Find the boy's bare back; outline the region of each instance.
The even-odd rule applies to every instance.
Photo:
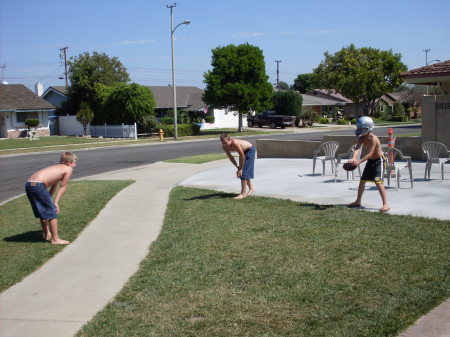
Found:
[[[58,164],[51,166],[47,167],[36,172],[29,178],[29,181],[41,182],[45,184],[47,188],[53,186],[59,182],[59,181],[63,181],[67,182],[71,176],[73,171],[73,167],[63,164]]]
[[[230,151],[228,152],[235,151],[239,152],[238,149],[239,146],[241,148],[243,152],[247,151],[249,148],[253,146],[251,143],[245,140],[237,139],[231,139],[230,144],[228,145],[224,145],[222,146],[225,151]]]

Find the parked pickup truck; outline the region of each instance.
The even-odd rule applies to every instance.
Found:
[[[291,116],[281,115],[277,115],[275,111],[266,111],[259,113],[254,116],[247,116],[247,123],[248,127],[252,127],[257,126],[261,127],[267,125],[271,128],[282,127],[280,128],[290,127],[294,126],[295,117]]]

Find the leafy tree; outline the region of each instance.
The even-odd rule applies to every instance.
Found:
[[[109,109],[107,105],[109,97],[114,89],[114,86],[108,86],[100,83],[96,83],[94,87],[94,96],[91,104],[95,112],[95,116],[93,120],[93,124],[99,124],[110,123],[111,118]]]
[[[135,122],[141,125],[146,125],[154,120],[155,116],[155,110],[156,104],[152,92],[147,87],[134,83],[130,84],[120,84],[112,88],[111,91],[105,101],[103,108],[107,110],[108,114],[104,114],[110,124],[119,124],[123,123],[127,124],[131,124]]]
[[[302,102],[303,98],[298,92],[292,91],[280,91],[273,92],[272,96],[273,108],[278,114],[296,116],[296,124],[297,126],[299,121],[302,108]]]
[[[68,63],[69,67],[69,76],[71,84],[68,94],[70,98],[70,104],[76,112],[79,106],[82,101],[86,102],[90,105],[94,107],[95,87],[98,83],[108,86],[112,86],[129,81],[129,76],[126,70],[120,61],[116,57],[110,58],[105,53],[100,54],[95,52],[91,55],[87,52],[70,59]]]
[[[80,102],[80,107],[76,115],[76,119],[82,124],[83,128],[83,132],[84,136],[87,136],[87,127],[89,123],[93,120],[94,116],[94,114],[89,106],[87,102]]]
[[[290,90],[289,84],[285,83],[287,82],[279,81],[277,86],[276,87],[277,89],[284,90]]]
[[[294,85],[293,83],[292,89],[298,91],[303,94],[308,92],[313,89],[314,89],[312,85],[312,78],[313,74],[309,73],[305,74],[299,74],[295,80],[294,81]]]
[[[272,91],[272,86],[269,82],[266,74],[264,58],[262,51],[257,47],[247,44],[236,45],[230,45],[223,47],[219,47],[212,50],[212,69],[204,74],[204,81],[206,84],[206,88],[204,92],[203,99],[207,104],[219,107],[225,107],[231,110],[237,110],[239,114],[239,124],[238,131],[242,132],[242,116],[252,111],[259,111],[268,107],[270,98]]]
[[[358,49],[351,43],[349,46],[344,48],[332,55],[327,52],[324,53],[325,58],[314,71],[313,80],[313,84],[317,87],[324,88],[335,89],[354,102],[362,102],[364,106],[364,114],[372,114],[375,109],[377,99],[386,93],[391,92],[401,84],[400,72],[407,70],[406,65],[401,62],[401,54],[393,53],[392,50],[386,51],[382,51],[374,48],[366,47]]]
[[[393,115],[396,116],[401,116],[401,117],[405,116],[405,108],[403,104],[404,103],[398,102],[397,101],[394,105],[393,110]]]

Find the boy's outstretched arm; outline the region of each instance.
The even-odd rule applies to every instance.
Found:
[[[353,153],[352,159],[350,160],[353,164],[358,165],[358,163],[356,159],[361,150],[362,143],[363,142],[359,139],[356,147]]]
[[[66,190],[67,188],[68,182],[71,176],[73,171],[72,168],[69,168],[65,174],[61,182],[61,184],[55,199],[54,202],[57,208],[57,213],[59,213],[60,209],[58,204],[60,199]],[[56,183],[54,186],[56,187]]]
[[[245,159],[245,155],[240,144],[237,144],[237,151],[239,155],[239,164],[237,174],[238,177],[241,177],[244,165]]]
[[[234,157],[229,151],[225,150],[224,151],[227,155],[229,159],[233,164],[237,169],[238,167],[238,165]]]

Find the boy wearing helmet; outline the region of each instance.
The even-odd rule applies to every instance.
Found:
[[[349,161],[356,165],[359,165],[367,160],[360,182],[356,201],[348,205],[348,207],[360,207],[362,196],[365,190],[365,186],[366,182],[374,182],[380,194],[383,204],[379,212],[387,212],[390,208],[387,201],[387,195],[383,183],[383,177],[385,158],[382,151],[380,142],[378,137],[371,132],[374,126],[373,120],[370,117],[365,116],[358,118],[356,125],[357,129],[355,133],[358,138],[357,146],[354,152],[353,158]],[[368,153],[358,161],[357,158],[363,144],[368,151]]]

